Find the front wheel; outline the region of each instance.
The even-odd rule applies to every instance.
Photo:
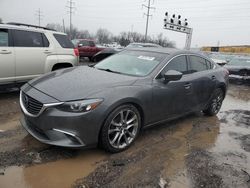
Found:
[[[141,125],[141,117],[139,112],[135,106],[131,105],[122,105],[114,110],[107,118],[101,131],[100,139],[102,146],[106,151],[114,153],[122,151],[128,148],[134,141],[138,135]]]
[[[216,115],[219,111],[222,105],[223,100],[224,98],[224,94],[222,90],[223,89],[217,88],[214,92],[213,97],[212,95],[212,99],[207,108],[208,109],[203,110],[203,112],[207,115],[211,116]]]

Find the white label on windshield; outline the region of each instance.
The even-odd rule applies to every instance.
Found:
[[[140,56],[137,58],[145,60],[152,61],[156,58],[154,57],[144,56]]]

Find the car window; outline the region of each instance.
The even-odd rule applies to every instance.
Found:
[[[192,55],[190,57],[189,55],[190,62],[189,71],[190,73],[203,71],[208,69],[206,60],[204,58]]]
[[[7,46],[9,46],[8,41],[8,30],[4,29],[0,29],[0,47]]]
[[[95,45],[96,44],[92,41],[89,41],[89,45],[90,47],[94,47]]]
[[[78,45],[81,44],[83,46],[89,46],[89,42],[84,40],[80,41],[79,41]]]
[[[73,44],[69,39],[67,35],[59,34],[53,34],[56,39],[62,48],[74,48],[74,45]]]
[[[167,71],[171,70],[175,70],[181,72],[181,73],[186,74],[188,73],[187,68],[187,63],[186,56],[183,55],[181,56],[176,57],[169,62],[164,69],[161,74],[162,75],[166,73]]]
[[[207,60],[206,61],[208,70],[209,69],[213,69],[214,67],[213,63]]]
[[[45,47],[49,47],[49,42],[47,38],[44,34],[42,34],[43,42],[43,46]]]
[[[43,39],[41,33],[28,31],[16,30],[15,29],[13,33],[14,41],[14,46],[19,47],[43,47]]]

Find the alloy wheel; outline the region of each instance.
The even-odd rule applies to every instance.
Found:
[[[139,124],[138,120],[139,118],[135,112],[133,110],[129,109],[123,109],[116,114],[109,125],[108,133],[108,137],[109,143],[112,147],[119,149],[122,149],[131,144],[135,138],[138,131]]]

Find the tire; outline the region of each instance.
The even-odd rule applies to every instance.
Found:
[[[100,139],[101,145],[103,149],[109,152],[114,153],[120,152],[127,149],[134,142],[138,135],[140,130],[141,124],[141,117],[139,112],[135,106],[127,104],[129,105],[123,105],[118,107],[113,111],[111,112],[104,123],[100,135]]]
[[[217,114],[220,110],[224,97],[224,93],[222,89],[221,88],[217,88],[214,92],[211,100],[207,108],[204,110],[203,111],[204,114],[209,116],[213,116]]]
[[[88,57],[89,61],[89,62],[93,62],[93,58],[92,57]]]

